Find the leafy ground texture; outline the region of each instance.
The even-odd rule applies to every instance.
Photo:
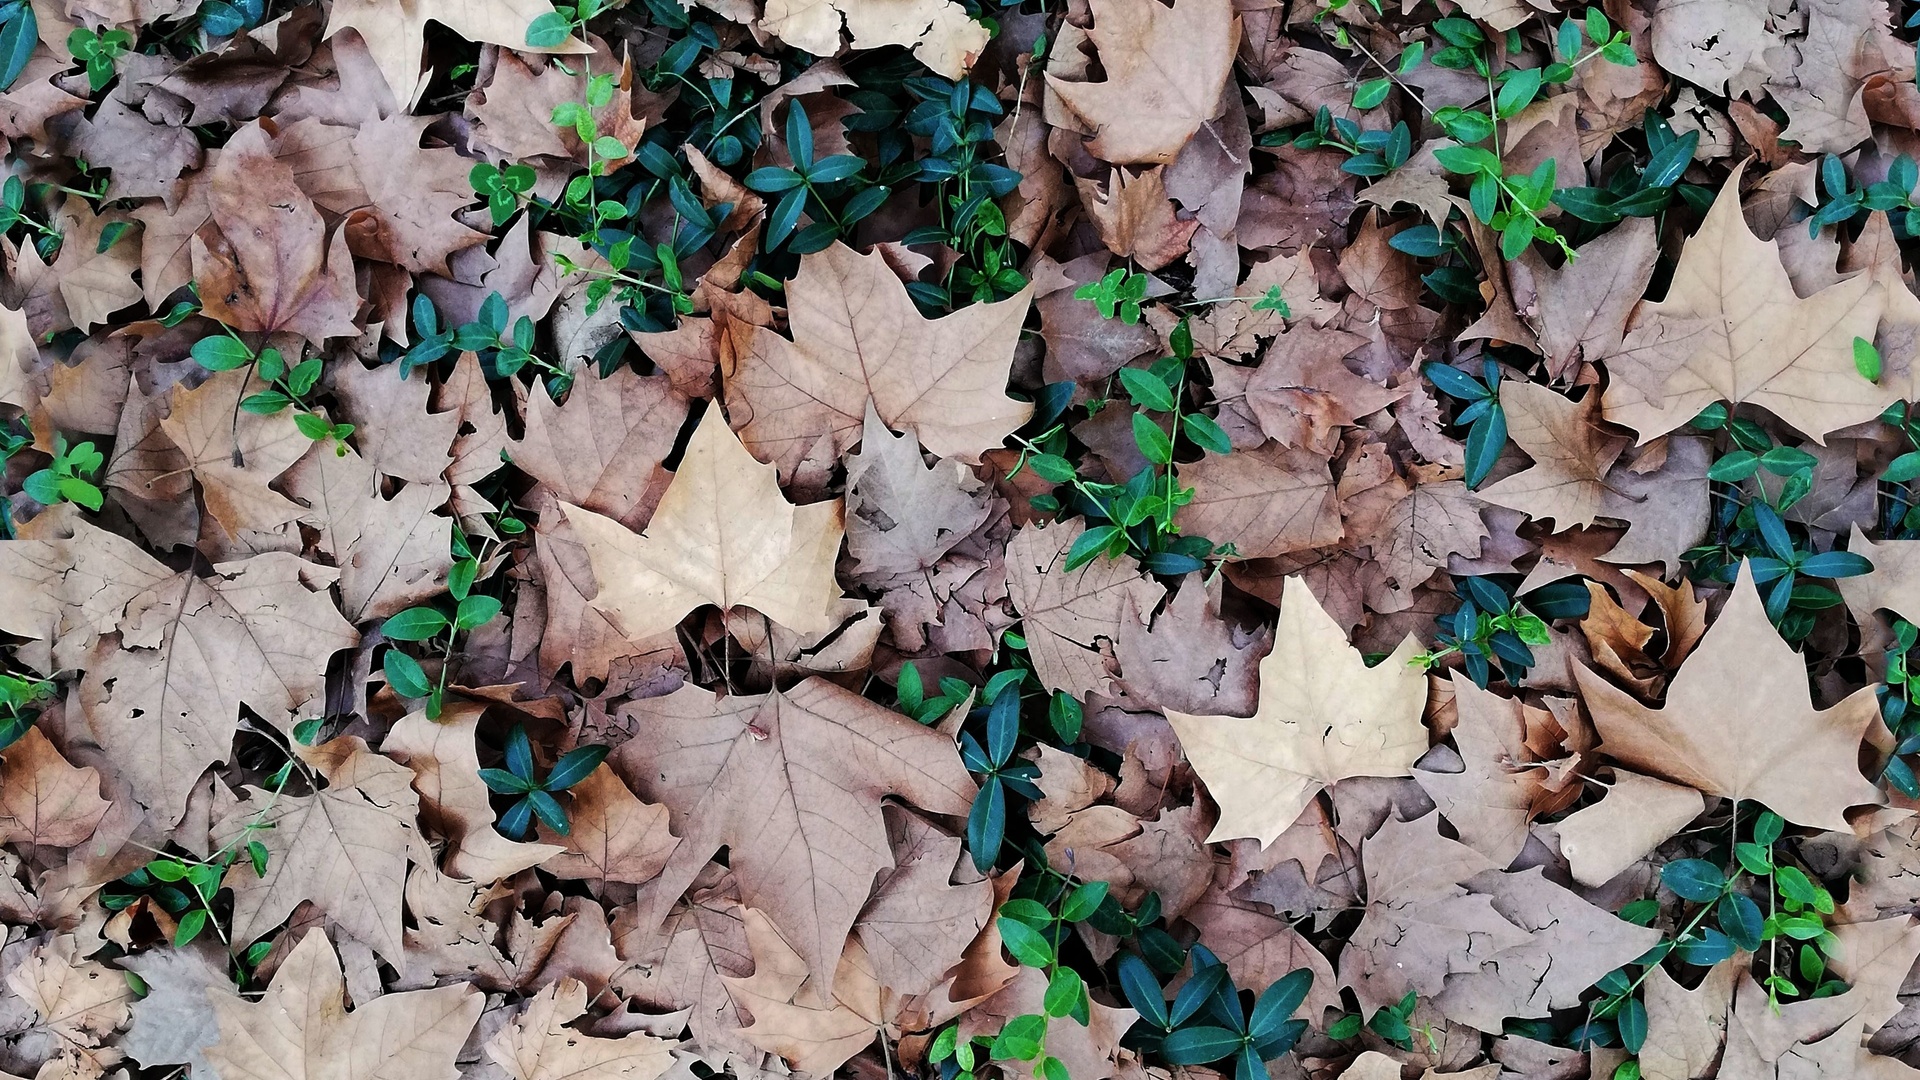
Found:
[[[1920,410],[1918,13],[1896,0],[867,0],[0,0],[0,1010],[0,1080],[1434,1080],[1892,1080],[1920,1075]]]

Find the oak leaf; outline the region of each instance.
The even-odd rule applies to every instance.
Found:
[[[1273,649],[1260,664],[1260,705],[1251,719],[1166,713],[1191,763],[1221,811],[1208,842],[1251,836],[1268,846],[1286,830],[1318,792],[1350,776],[1408,776],[1413,764],[1427,749],[1429,735],[1422,721],[1427,694],[1424,674],[1410,664],[1420,645],[1410,634],[1389,656],[1370,668],[1343,630],[1325,611],[1301,578],[1289,578],[1283,595]]]
[[[1086,146],[1091,154],[1113,164],[1171,164],[1190,137],[1219,112],[1221,90],[1230,72],[1241,28],[1233,7],[1203,0],[1182,0],[1170,7],[1151,0],[1093,0],[1091,36],[1107,76],[1103,82],[1073,82],[1047,72],[1048,85],[1061,102],[1095,133]]]
[[[210,996],[222,1037],[204,1052],[207,1062],[222,1080],[453,1080],[460,1075],[454,1059],[482,1011],[484,996],[465,985],[389,994],[364,1003],[349,1014],[344,1005],[345,983],[337,956],[323,929],[308,929],[284,960],[259,1001]]]
[[[71,848],[87,841],[110,804],[99,796],[99,774],[93,767],[74,768],[37,727],[32,727],[0,756],[0,842]]]
[[[832,625],[830,611],[840,592],[832,574],[844,527],[839,500],[796,507],[784,500],[773,468],[755,460],[728,429],[718,409],[712,407],[700,423],[644,534],[636,534],[609,517],[562,503],[562,511],[590,558],[599,590],[592,603],[632,640],[640,640],[671,630],[689,611],[709,602],[725,611],[737,606],[751,607],[793,631],[822,632]]]
[[[1816,828],[1846,829],[1848,807],[1882,802],[1877,788],[1860,775],[1858,759],[1862,738],[1878,714],[1873,687],[1864,687],[1827,710],[1814,710],[1802,658],[1786,644],[1767,618],[1749,566],[1743,563],[1729,600],[1689,660],[1673,678],[1661,709],[1647,708],[1582,665],[1573,668],[1580,691],[1602,739],[1602,753],[1635,770],[1695,788],[1705,794],[1759,802],[1791,822]]]
[[[1745,223],[1740,204],[1741,167],[1735,168],[1695,235],[1685,244],[1665,299],[1638,308],[1636,323],[1702,319],[1705,325],[1689,339],[1678,368],[1668,374],[1657,396],[1626,380],[1610,383],[1604,397],[1605,418],[1637,430],[1641,443],[1682,426],[1706,406],[1721,401],[1759,405],[1818,443],[1831,431],[1875,418],[1898,393],[1868,381],[1855,368],[1853,339],[1872,340],[1886,301],[1884,288],[1864,273],[1828,286],[1803,300],[1795,293],[1775,242],[1759,240]]]
[[[231,938],[235,943],[251,943],[287,919],[301,902],[311,902],[318,911],[399,967],[405,962],[401,918],[406,862],[419,841],[415,825],[419,807],[411,770],[368,749],[359,738],[345,735],[310,751],[328,786],[309,795],[278,795],[254,788],[213,829],[217,844],[233,842],[250,822],[261,821],[269,827],[254,837],[267,847],[270,857],[263,875],[244,859],[228,870],[224,883],[234,893]]]
[[[973,305],[932,321],[920,315],[881,251],[863,255],[837,242],[825,250],[802,258],[799,272],[787,285],[791,340],[766,327],[731,321],[723,361],[725,400],[736,417],[741,440],[754,454],[779,466],[782,477],[823,475],[860,436],[868,402],[891,429],[915,434],[924,448],[940,457],[975,463],[1030,417],[1032,405],[1005,396],[1013,355],[1031,301],[1031,287],[1003,301]]]
[[[673,1043],[636,1031],[617,1039],[589,1036],[565,1025],[586,1012],[588,988],[577,979],[563,978],[545,988],[527,1002],[520,1014],[485,1045],[488,1056],[514,1080],[567,1080],[574,1077],[592,1077],[596,1080],[655,1080],[674,1065]]]
[[[674,834],[683,837],[663,873],[666,895],[678,892],[722,845],[727,846],[744,904],[766,913],[824,986],[878,874],[893,864],[880,799],[893,794],[933,813],[965,815],[976,791],[951,739],[826,681],[812,677],[791,690],[760,697],[721,698],[689,685],[668,696],[637,701],[622,710],[645,734],[618,747],[611,760],[644,800],[667,805]]]

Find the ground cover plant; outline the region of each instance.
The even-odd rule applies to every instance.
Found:
[[[1727,1080],[1920,1076],[1920,721],[1913,695],[1920,616],[1920,296],[1907,263],[1920,246],[1920,16],[1883,0],[1438,0],[1395,6],[1368,0],[700,0],[5,0],[0,11],[0,1080],[917,1077],[921,1080]]]

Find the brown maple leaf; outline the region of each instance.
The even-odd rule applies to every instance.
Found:
[[[37,727],[30,729],[0,757],[0,842],[71,848],[86,841],[108,809],[108,802],[99,796],[99,774],[93,767],[74,768]]]
[[[552,983],[528,1001],[515,1020],[486,1043],[486,1052],[493,1062],[515,1080],[560,1080],[590,1076],[599,1080],[654,1080],[674,1066],[673,1043],[636,1031],[617,1039],[590,1036],[565,1026],[586,1012],[588,994],[586,985],[575,979],[565,978]]]
[[[723,361],[726,401],[747,449],[779,466],[783,479],[803,475],[802,487],[813,487],[859,436],[869,401],[890,429],[913,433],[927,451],[973,464],[1027,420],[1033,406],[1005,396],[1013,355],[1032,294],[1031,288],[1000,302],[973,305],[936,320],[921,316],[881,251],[863,255],[837,242],[826,250],[803,257],[798,275],[787,284],[791,340],[766,327],[731,321]]]
[[[1044,527],[1033,524],[1016,531],[1006,548],[1007,595],[1022,617],[1035,674],[1045,686],[1079,697],[1105,688],[1109,675],[1101,640],[1112,641],[1121,635],[1123,620],[1136,619],[1157,607],[1165,590],[1126,559],[1097,559],[1071,571],[1062,569],[1069,550],[1086,527],[1080,519]]]
[[[516,466],[544,483],[558,499],[613,519],[630,529],[644,526],[661,498],[670,475],[660,465],[671,453],[687,415],[688,403],[665,376],[642,376],[625,366],[604,379],[585,374],[574,382],[564,404],[555,404],[543,384],[530,394],[523,437],[506,449]]]
[[[396,99],[410,105],[420,90],[421,63],[427,21],[431,20],[472,41],[488,42],[524,52],[575,55],[591,53],[592,48],[569,34],[558,46],[542,47],[527,44],[527,30],[534,20],[553,11],[547,0],[342,0],[332,6],[322,41],[344,29],[355,28]]]
[[[1538,383],[1504,379],[1500,386],[1501,407],[1507,418],[1510,439],[1535,460],[1531,468],[1502,479],[1477,492],[1485,501],[1523,511],[1533,518],[1552,522],[1555,531],[1593,525],[1595,518],[1607,513],[1611,493],[1603,479],[1628,442],[1626,438],[1608,433],[1599,425],[1600,395],[1591,392],[1578,404]]]
[[[879,800],[890,793],[937,814],[966,814],[975,791],[951,739],[816,677],[785,693],[722,699],[689,685],[664,698],[642,699],[622,711],[649,733],[622,745],[611,759],[642,798],[668,806],[674,833],[683,837],[661,878],[670,886],[655,892],[669,902],[722,845],[726,845],[744,903],[766,913],[825,985],[877,874],[893,863]]]
[[[568,791],[570,833],[561,837],[542,826],[542,839],[565,850],[542,862],[542,868],[561,878],[581,878],[642,884],[658,876],[679,840],[669,830],[667,809],[637,799],[610,766],[602,765]]]
[[[291,168],[273,155],[266,130],[257,123],[239,129],[208,169],[208,223],[192,237],[191,262],[205,314],[239,331],[265,333],[279,331],[295,332],[318,346],[326,337],[357,334],[354,320],[360,304],[345,231],[336,229],[330,242],[315,203],[300,187]]]

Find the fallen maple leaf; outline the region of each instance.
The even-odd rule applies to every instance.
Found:
[[[411,713],[397,721],[381,743],[380,751],[413,771],[413,786],[420,798],[422,824],[448,842],[444,867],[450,875],[486,883],[509,877],[561,853],[557,845],[514,842],[496,831],[488,790],[479,775],[480,765],[475,744],[475,732],[487,705],[469,701],[453,701],[437,719],[429,719],[424,711]]]
[[[1021,615],[1036,676],[1044,686],[1079,697],[1103,689],[1109,677],[1100,641],[1114,641],[1122,632],[1123,622],[1156,608],[1165,590],[1126,559],[1097,559],[1071,571],[1062,569],[1069,550],[1086,528],[1079,519],[1043,528],[1032,524],[1015,532],[1006,549],[1008,595]]]
[[[1217,543],[1232,543],[1243,558],[1268,558],[1339,542],[1344,532],[1335,495],[1334,482],[1325,459],[1307,449],[1270,443],[1253,449],[1208,457],[1179,469],[1180,480],[1194,489],[1193,500],[1178,510],[1175,521],[1183,532],[1207,537]]]
[[[1230,71],[1242,28],[1231,6],[1199,0],[1181,0],[1170,8],[1151,0],[1092,0],[1092,36],[1108,78],[1101,82],[1073,82],[1047,71],[1048,86],[1058,98],[1096,133],[1086,146],[1093,155],[1115,164],[1171,164],[1189,138],[1219,111],[1221,89]]]
[[[221,1040],[205,1050],[205,1059],[223,1080],[453,1080],[460,1075],[454,1059],[482,1011],[484,996],[463,985],[385,995],[364,1003],[349,1014],[344,1005],[345,985],[339,961],[323,929],[307,930],[279,967],[259,1001],[209,995],[218,1022]]]
[[[252,821],[267,827],[253,836],[270,851],[264,875],[244,859],[229,869],[223,885],[233,891],[232,941],[249,944],[274,929],[305,901],[397,966],[404,964],[401,913],[405,868],[411,850],[417,846],[418,797],[412,789],[413,773],[406,768],[369,750],[359,738],[346,735],[309,751],[328,785],[306,796],[277,795],[255,788],[213,828],[217,843],[233,843]]]
[[[587,552],[599,590],[592,602],[632,641],[670,631],[690,610],[708,602],[726,611],[738,606],[751,607],[791,630],[821,633],[833,624],[829,613],[839,591],[832,574],[843,530],[840,501],[794,506],[783,498],[773,468],[755,460],[728,429],[718,408],[708,409],[644,534],[635,534],[614,520],[564,503],[561,510]]]
[[[609,766],[603,764],[568,791],[570,833],[561,837],[542,827],[542,838],[566,849],[541,863],[543,869],[561,878],[582,878],[643,884],[658,875],[678,841],[669,830],[667,809],[637,799]]]
[[[1689,660],[1673,678],[1661,709],[1647,708],[1582,665],[1573,667],[1581,694],[1602,737],[1602,753],[1634,769],[1733,800],[1755,800],[1795,824],[1846,830],[1848,807],[1882,802],[1878,788],[1860,775],[1858,757],[1864,733],[1879,714],[1872,686],[1862,688],[1828,710],[1814,710],[1802,658],[1786,644],[1768,619],[1748,565],[1743,563],[1729,600]]]
[[[802,258],[799,273],[786,285],[791,340],[766,327],[731,321],[723,363],[726,403],[739,419],[739,437],[754,454],[779,466],[783,478],[822,475],[859,437],[869,400],[888,427],[912,434],[934,455],[974,463],[1032,416],[1032,405],[1005,396],[1013,355],[1032,295],[1031,287],[1006,300],[969,306],[937,320],[921,316],[881,252],[863,255],[837,242],[825,250]]]
[[[893,864],[879,801],[891,793],[934,813],[965,815],[976,791],[951,739],[826,681],[812,677],[790,691],[759,697],[717,699],[708,692],[689,685],[663,698],[641,699],[622,710],[647,732],[615,750],[612,760],[643,798],[668,806],[674,833],[683,837],[661,876],[675,896],[719,848],[727,845],[743,903],[768,915],[824,986],[877,874]]]
[[[99,796],[99,774],[93,767],[74,768],[36,726],[7,748],[0,762],[0,842],[72,848],[86,841],[108,809],[109,803]]]
[[[1759,240],[1745,223],[1740,204],[1741,167],[1735,167],[1697,233],[1685,245],[1665,299],[1639,308],[1636,323],[1702,320],[1656,395],[1626,380],[1609,383],[1604,398],[1605,418],[1637,430],[1641,443],[1678,428],[1715,401],[1760,405],[1818,443],[1831,431],[1875,418],[1898,394],[1864,379],[1855,368],[1853,339],[1872,340],[1885,303],[1885,290],[1865,273],[1828,286],[1803,300],[1794,291],[1775,242]]]
[[[905,46],[928,68],[951,79],[961,79],[991,38],[988,28],[970,17],[966,7],[948,0],[769,0],[758,26],[789,44],[821,57],[832,57],[840,52],[843,20],[851,48],[867,49],[893,45]]]
[[[208,171],[209,222],[191,240],[191,261],[205,314],[241,332],[295,332],[318,346],[326,337],[357,334],[354,319],[360,304],[345,231],[335,228],[330,242],[318,209],[298,184],[291,167],[274,156],[266,130],[258,122],[241,128],[228,142]]]
[[[1591,526],[1597,517],[1607,514],[1610,502],[1618,498],[1603,482],[1608,470],[1628,444],[1626,438],[1609,434],[1599,425],[1600,395],[1591,392],[1579,403],[1572,402],[1544,385],[1508,379],[1500,383],[1500,402],[1507,419],[1510,439],[1534,460],[1533,467],[1502,479],[1477,493],[1485,501],[1523,511],[1533,518],[1552,522],[1554,531]]]
[[[1260,664],[1260,705],[1251,719],[1166,713],[1187,755],[1221,812],[1207,842],[1250,837],[1269,845],[1291,825],[1317,792],[1343,779],[1359,776],[1406,776],[1429,744],[1422,718],[1427,697],[1425,676],[1411,662],[1420,645],[1410,634],[1393,653],[1371,668],[1298,576],[1286,582],[1272,651]]]
[[[660,464],[669,457],[687,414],[688,403],[664,376],[641,376],[625,366],[605,378],[585,376],[575,381],[563,405],[555,403],[542,382],[529,397],[524,435],[506,449],[516,466],[544,483],[558,499],[606,516],[630,528],[641,528],[655,510],[669,476]]]
[[[396,100],[408,106],[420,90],[421,62],[427,21],[432,20],[471,41],[487,42],[524,52],[575,55],[592,53],[591,47],[569,34],[557,45],[543,47],[527,44],[528,29],[535,20],[554,13],[547,0],[339,0],[332,5],[322,41],[349,27],[357,31]]]
[[[562,978],[533,997],[511,1023],[486,1043],[486,1054],[514,1080],[567,1080],[574,1077],[591,1077],[595,1080],[654,1080],[675,1065],[671,1042],[636,1031],[617,1039],[590,1036],[564,1026],[587,1011],[587,987],[576,979]]]

